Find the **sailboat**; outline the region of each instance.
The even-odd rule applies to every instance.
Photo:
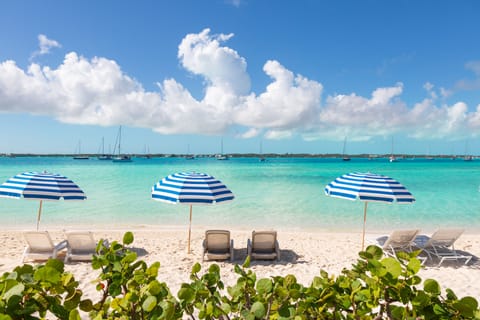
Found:
[[[113,157],[112,161],[115,162],[131,162],[132,160],[130,156],[121,154],[121,129],[122,127],[120,125],[119,130],[116,143],[118,142],[118,153],[117,155]]]
[[[219,160],[229,160],[228,156],[226,155],[224,155],[223,150],[223,137],[221,140],[221,153],[216,155],[216,159]]]
[[[149,147],[145,144],[144,147],[144,151],[142,155],[139,155],[140,158],[151,159],[152,157],[152,155],[151,155]]]
[[[430,148],[428,148],[427,153],[425,159],[428,160],[432,160],[436,159],[434,157],[430,155]]]
[[[194,160],[195,158],[195,156],[191,154],[190,153],[190,148],[188,143],[187,148],[187,153],[185,157],[186,160]]]
[[[473,156],[469,155],[468,154],[468,141],[467,139],[465,146],[465,155],[463,159],[465,161],[473,161]]]
[[[391,149],[391,154],[389,158],[389,161],[392,162],[397,162],[397,158],[395,157],[393,151],[394,153],[394,141],[392,136]]]
[[[81,152],[81,141],[79,141],[78,144],[77,151],[78,151],[76,155],[74,156],[73,157],[74,160],[88,160],[89,158],[90,157],[86,155],[82,155]]]
[[[112,160],[112,156],[109,154],[105,154],[104,145],[104,137],[102,137],[101,151],[102,151],[100,155],[96,158],[99,160]]]
[[[345,154],[346,150],[346,147],[347,137],[345,137],[343,147],[342,156],[342,160],[345,161],[349,161],[351,160],[350,157],[349,157]]]
[[[260,142],[260,156],[259,161],[262,162],[266,161],[266,159],[263,155],[263,144],[261,139]]]

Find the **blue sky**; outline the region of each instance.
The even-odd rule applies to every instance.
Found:
[[[223,138],[225,153],[259,152],[260,140],[265,153],[339,153],[347,136],[347,153],[390,153],[394,140],[394,152],[420,154],[480,153],[480,44],[478,40],[480,1],[272,1],[268,0],[154,1],[21,1],[5,0],[0,6],[0,152],[73,153],[81,140],[82,152],[96,153],[104,136],[107,146],[113,147],[119,124],[123,126],[122,150],[139,154],[147,148],[154,153],[218,153]]]

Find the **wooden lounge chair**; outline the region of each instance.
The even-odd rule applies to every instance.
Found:
[[[207,230],[205,233],[205,238],[203,242],[203,251],[202,260],[203,262],[206,254],[208,259],[209,260],[228,260],[233,261],[234,257],[234,248],[233,239],[230,239],[230,231],[226,230]]]
[[[93,233],[89,231],[69,231],[64,233],[68,242],[67,249],[67,253],[64,262],[66,263],[69,261],[91,261],[93,256],[96,252],[97,242],[94,240]]]
[[[276,259],[277,261],[280,260],[280,251],[279,244],[277,240],[277,231],[252,231],[252,240],[248,239],[247,246],[247,253],[251,259],[272,260]]]
[[[433,233],[426,243],[417,245],[427,253],[429,259],[432,259],[434,256],[439,259],[438,267],[446,260],[457,260],[461,259],[465,260],[466,265],[472,259],[472,255],[465,255],[460,253],[455,250],[454,244],[464,231],[463,229],[448,228],[450,229],[439,229]]]
[[[26,259],[37,260],[47,260],[50,258],[56,258],[59,251],[66,248],[67,244],[65,240],[57,244],[54,244],[51,238],[49,233],[46,231],[24,231],[23,235],[27,245],[24,250],[22,257],[22,264]]]
[[[415,246],[415,242],[414,241],[416,237],[420,231],[419,229],[414,229],[410,230],[395,230],[385,239],[383,243],[380,240],[379,243],[384,251],[385,254],[390,256],[395,257],[397,251],[411,252]]]

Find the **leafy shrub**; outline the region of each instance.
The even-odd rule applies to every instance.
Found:
[[[15,268],[13,272],[3,274],[0,280],[0,320],[9,319],[43,319],[49,313],[60,319],[80,319],[78,309],[81,303],[82,292],[78,288],[78,283],[71,273],[64,272],[64,263],[58,260],[50,259],[43,265],[32,266],[27,264]]]
[[[33,266],[26,264],[2,275],[0,279],[0,319],[34,319],[55,318],[72,320],[81,319],[81,312],[87,312],[90,319],[180,319],[187,317],[193,319],[308,319],[480,319],[480,312],[477,300],[472,297],[458,298],[451,289],[446,289],[446,296],[442,296],[440,284],[432,279],[422,280],[417,274],[422,266],[414,253],[399,253],[397,258],[385,257],[380,247],[370,246],[359,254],[359,259],[350,269],[346,268],[337,277],[321,270],[308,287],[298,283],[295,275],[279,276],[259,279],[249,267],[250,262],[248,258],[242,266],[235,265],[235,272],[238,276],[236,283],[226,288],[221,279],[219,265],[213,264],[201,275],[201,265],[197,263],[192,267],[189,283],[183,283],[176,297],[172,295],[167,285],[157,279],[160,262],[155,262],[149,266],[127,247],[133,242],[133,233],[126,232],[121,243],[115,241],[106,247],[101,240],[97,247],[97,255],[93,258],[92,267],[100,272],[95,284],[102,297],[95,303],[88,299],[82,299],[82,293],[72,274],[65,272],[63,262],[49,259],[45,264]]]
[[[122,245],[115,241],[108,246],[103,245],[101,241],[96,251],[102,253],[93,257],[92,266],[94,270],[102,270],[97,280],[96,290],[103,292],[101,300],[87,309],[92,319],[177,319],[181,317],[182,312],[177,301],[171,294],[166,284],[157,280],[160,263],[156,262],[149,266],[142,260],[137,260],[137,254],[125,247],[133,242],[133,235],[130,231],[124,234]]]

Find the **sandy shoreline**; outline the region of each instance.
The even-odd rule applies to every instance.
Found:
[[[279,230],[278,235],[282,258],[280,262],[254,261],[251,266],[258,278],[280,275],[294,274],[299,282],[308,286],[322,268],[331,274],[338,275],[344,267],[349,268],[357,259],[361,242],[360,233],[330,232],[295,232]],[[185,226],[162,228],[139,227],[127,229],[134,232],[135,240],[132,246],[138,250],[141,259],[145,260],[149,265],[156,261],[160,261],[159,281],[165,281],[175,296],[183,282],[188,282],[191,268],[196,262],[200,262],[204,271],[212,262],[202,262],[202,244],[205,228],[192,228],[191,254],[187,254],[187,230]],[[466,251],[474,257],[467,267],[461,263],[449,262],[439,267],[430,266],[421,270],[419,274],[422,279],[433,278],[438,280],[443,290],[450,287],[460,297],[470,295],[480,300],[480,262],[477,257],[480,257],[480,235],[464,233],[456,243],[456,249]],[[3,245],[0,255],[0,272],[12,271],[15,266],[19,265],[24,246],[24,241],[20,230],[0,231],[0,239]],[[235,249],[235,262],[215,262],[221,266],[222,279],[226,285],[233,285],[237,278],[233,270],[235,264],[242,264],[246,254],[246,244],[252,230],[230,229]],[[97,277],[99,272],[92,270],[90,263],[71,263],[66,265],[66,270],[73,273],[86,297],[97,299],[98,293],[90,282]],[[93,230],[96,239],[121,240],[125,230],[103,230]],[[54,242],[64,240],[63,231],[59,229],[49,230]],[[385,234],[369,233],[366,238],[370,241]]]

